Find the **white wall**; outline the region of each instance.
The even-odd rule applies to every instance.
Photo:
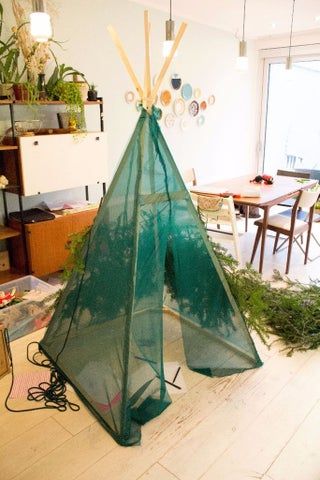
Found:
[[[230,177],[237,175],[256,172],[256,156],[255,152],[257,119],[256,114],[257,84],[257,60],[255,51],[250,47],[250,68],[248,72],[239,72],[234,69],[238,46],[237,40],[231,35],[190,21],[180,49],[180,53],[170,71],[180,73],[184,82],[190,82],[193,86],[201,88],[204,99],[214,93],[217,102],[205,112],[206,122],[200,129],[195,122],[187,132],[183,132],[176,126],[170,131],[162,124],[162,129],[175,159],[181,171],[191,166],[195,168],[199,181],[203,183],[211,180]],[[142,82],[143,74],[144,49],[143,26],[143,7],[127,0],[96,0],[89,2],[85,0],[55,0],[59,16],[53,19],[55,39],[66,41],[63,49],[55,48],[60,63],[65,62],[84,72],[89,82],[97,84],[99,92],[104,98],[105,122],[109,145],[109,170],[111,178],[135,125],[138,115],[133,106],[125,104],[124,97],[125,91],[133,88],[130,80],[107,33],[106,26],[111,23],[117,30],[122,39],[132,63]],[[161,47],[164,35],[164,23],[168,16],[158,11],[151,9],[152,37],[152,71],[157,74],[162,64]],[[5,9],[12,2],[4,0]],[[176,19],[177,29],[181,19]],[[30,201],[36,202],[38,198],[34,197]]]

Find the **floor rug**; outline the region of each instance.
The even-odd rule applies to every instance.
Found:
[[[41,382],[49,382],[50,378],[50,370],[44,368],[43,371],[35,372],[26,372],[15,376],[14,383],[11,394],[10,393],[10,398],[15,399],[26,399],[28,394],[28,390],[29,388],[38,386]]]

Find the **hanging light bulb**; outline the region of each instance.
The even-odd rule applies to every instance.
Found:
[[[239,70],[247,70],[248,68],[247,46],[247,42],[245,40],[245,30],[246,8],[246,0],[244,0],[243,17],[242,35],[242,39],[239,43],[239,55],[237,58],[236,64],[236,68]]]
[[[174,27],[175,23],[172,19],[172,0],[170,0],[170,16],[169,20],[167,20],[165,24],[166,34],[166,39],[163,43],[163,55],[164,57],[168,57],[171,51],[171,49],[173,45],[175,37],[174,31]],[[178,52],[176,52],[174,56],[176,56]]]
[[[286,62],[285,66],[286,70],[291,70],[292,68],[292,59],[291,55],[292,41],[293,23],[294,17],[295,4],[295,0],[293,0],[292,7],[291,23],[290,34],[289,46],[288,57],[286,58]]]
[[[49,40],[52,36],[52,29],[51,20],[49,14],[45,12],[44,0],[32,0],[32,12],[30,15],[30,32],[32,37],[38,42],[45,42]]]

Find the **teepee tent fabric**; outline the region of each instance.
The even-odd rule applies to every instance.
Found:
[[[83,250],[84,272],[75,272],[64,291],[44,338],[41,342],[41,348],[74,387],[84,402],[120,445],[138,444],[140,440],[140,425],[161,413],[170,403],[164,376],[163,359],[163,304],[179,314],[187,365],[194,371],[211,376],[227,375],[260,366],[261,362],[242,318],[235,303],[202,225],[157,122],[157,111],[154,107],[150,113],[143,109],[134,132],[115,176],[100,208]]]

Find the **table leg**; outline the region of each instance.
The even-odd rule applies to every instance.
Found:
[[[248,230],[248,225],[249,209],[249,205],[245,205],[244,207],[245,217],[245,232],[249,231]]]
[[[262,227],[261,240],[260,260],[259,265],[259,273],[262,273],[263,267],[264,256],[265,244],[267,229],[269,213],[269,206],[264,206],[266,207],[259,207],[264,209],[264,214]]]

